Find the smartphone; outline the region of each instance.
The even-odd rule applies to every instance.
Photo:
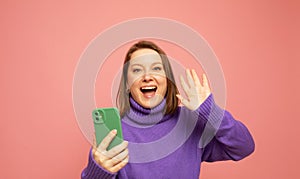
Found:
[[[123,139],[122,130],[119,112],[117,108],[112,107],[110,108],[97,108],[93,110],[92,114],[94,125],[96,140],[96,142],[97,146],[98,146],[111,130],[115,129],[117,130],[117,134],[108,147],[107,150],[109,150],[115,146],[121,143],[122,143]]]

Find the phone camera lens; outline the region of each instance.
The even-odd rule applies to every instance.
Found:
[[[97,112],[95,112],[95,115],[99,115],[99,113]]]
[[[96,120],[99,121],[99,119],[100,118],[96,117]]]

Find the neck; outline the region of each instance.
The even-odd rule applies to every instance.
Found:
[[[128,123],[132,125],[138,125],[139,127],[143,126],[147,126],[148,127],[165,121],[170,118],[170,115],[164,115],[165,108],[166,104],[166,100],[165,99],[158,105],[152,108],[145,108],[143,107],[139,104],[131,97],[130,98],[130,109],[125,115],[123,120]]]

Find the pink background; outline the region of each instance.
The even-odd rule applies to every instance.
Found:
[[[227,87],[227,109],[248,126],[256,142],[256,150],[251,156],[239,162],[231,162],[203,163],[200,179],[219,179],[223,178],[240,179],[278,179],[285,178],[294,179],[299,178],[300,147],[299,116],[299,77],[300,5],[298,1],[269,0],[229,1],[188,1],[174,0],[169,2],[156,0],[146,1],[60,1],[54,2],[49,0],[41,1],[27,1],[1,1],[0,6],[1,31],[0,36],[0,73],[1,85],[0,166],[1,178],[13,179],[20,178],[62,178],[80,178],[80,173],[86,165],[90,145],[81,132],[74,115],[72,100],[72,82],[75,68],[81,54],[91,40],[107,28],[123,21],[139,17],[162,17],[176,20],[186,24],[194,29],[206,39],[217,55],[223,68]],[[108,97],[104,103],[111,103]],[[171,56],[173,51],[167,51]]]

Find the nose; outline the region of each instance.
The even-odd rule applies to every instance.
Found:
[[[151,74],[149,73],[145,73],[143,77],[143,82],[148,82],[153,80],[153,78]]]

